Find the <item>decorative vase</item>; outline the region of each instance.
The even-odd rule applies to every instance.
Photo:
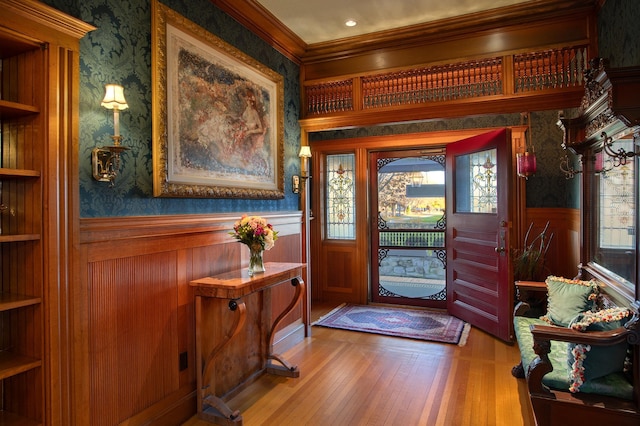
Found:
[[[254,244],[249,245],[250,255],[249,260],[249,264],[248,273],[250,277],[257,273],[261,273],[265,272],[263,260],[263,247],[259,244]]]

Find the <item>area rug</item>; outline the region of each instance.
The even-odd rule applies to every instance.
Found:
[[[312,325],[400,337],[454,344],[461,346],[465,345],[470,328],[469,324],[455,317],[450,316],[444,313],[429,310],[345,304],[338,307],[312,324]]]

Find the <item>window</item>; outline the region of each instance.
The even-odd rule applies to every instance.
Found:
[[[636,184],[637,178],[636,158],[628,158],[622,161],[610,157],[605,153],[601,153],[604,159],[603,166],[604,172],[592,174],[592,178],[593,223],[590,247],[590,259],[596,265],[613,274],[615,278],[632,289],[634,288],[636,266],[637,192]],[[633,138],[624,138],[613,142],[612,149],[616,152],[633,152],[634,148]]]
[[[497,170],[496,149],[484,151],[458,156],[455,161],[455,168],[457,186],[456,195],[456,211],[463,213],[495,213],[497,208]]]
[[[629,301],[640,299],[640,264],[638,260],[638,240],[636,236],[638,225],[638,177],[639,153],[637,144],[640,140],[640,126],[630,124],[639,122],[638,97],[629,94],[636,93],[640,80],[640,74],[636,69],[622,68],[608,68],[603,58],[593,58],[585,75],[585,94],[574,118],[566,118],[561,114],[559,123],[564,132],[562,147],[582,156],[581,184],[581,268],[584,278],[596,278],[612,289],[617,295]]]
[[[347,239],[351,240],[355,239],[355,216],[356,212],[355,199],[355,182],[354,178],[355,160],[355,154],[340,154],[336,155],[327,155],[326,160],[326,169],[327,171],[325,192],[326,196],[326,210],[327,238],[332,239]]]

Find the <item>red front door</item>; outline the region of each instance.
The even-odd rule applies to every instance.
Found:
[[[510,192],[511,172],[510,129],[494,131],[447,145],[446,152],[446,213],[447,220],[446,235],[447,257],[447,308],[449,313],[505,341],[512,340],[512,331],[513,281],[509,253],[512,207]]]

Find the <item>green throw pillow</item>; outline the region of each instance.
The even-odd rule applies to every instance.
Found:
[[[593,309],[599,290],[598,286],[595,280],[586,281],[569,279],[554,276],[550,276],[546,279],[547,289],[547,301],[548,299],[547,314],[541,318],[553,325],[565,327],[579,314]]]
[[[569,388],[570,392],[578,392],[581,385],[585,382],[614,373],[623,371],[627,354],[628,344],[625,342],[612,346],[596,346],[571,343],[568,347],[568,362],[570,370],[570,377],[571,383]],[[612,330],[623,326],[629,319],[631,312],[624,308],[612,308],[594,312],[587,312],[579,314],[571,321],[569,328],[583,332]]]

